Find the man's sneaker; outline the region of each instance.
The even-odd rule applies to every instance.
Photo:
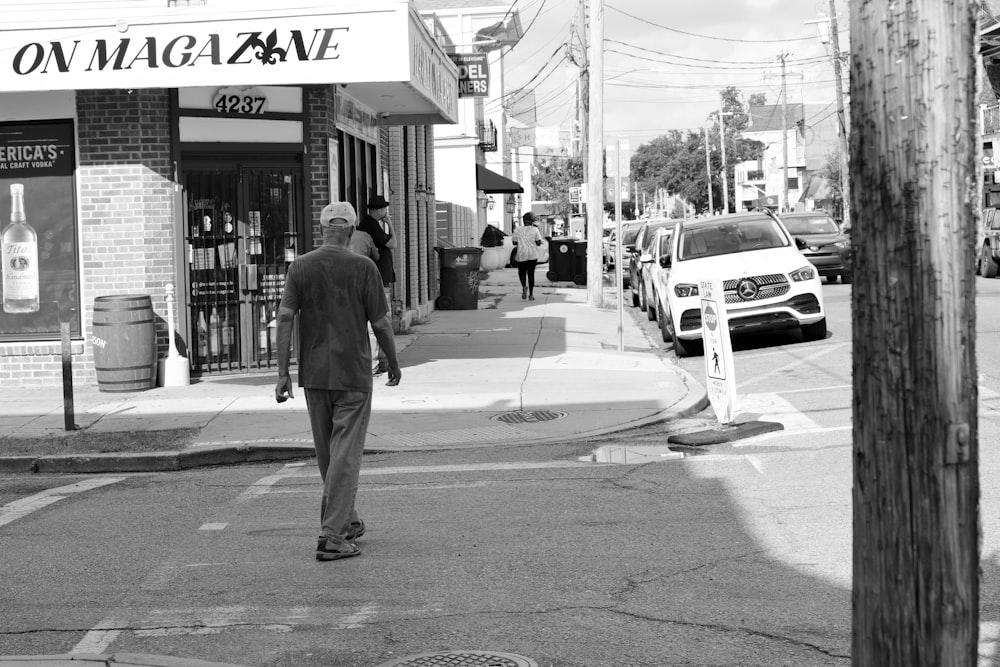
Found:
[[[348,542],[336,542],[329,538],[324,538],[318,543],[316,553],[316,559],[322,561],[336,560],[360,555],[361,551],[355,544]]]
[[[345,540],[352,542],[363,536],[365,533],[365,526],[364,522],[359,520],[359,522],[350,524],[345,532]]]

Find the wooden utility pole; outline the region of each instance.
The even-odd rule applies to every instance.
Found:
[[[791,210],[788,204],[789,193],[788,182],[788,163],[787,108],[786,61],[789,54],[786,51],[778,56],[781,64],[782,132],[783,158],[782,163],[782,189],[783,197],[780,210],[785,211]]]
[[[836,0],[829,0],[830,16],[830,29],[832,53],[835,78],[838,121],[838,134],[840,141],[840,176],[843,207],[842,218],[842,223],[845,228],[851,228],[850,211],[849,164],[849,143],[843,91],[841,53],[839,43],[839,30],[836,9]]]
[[[589,0],[590,12],[589,46],[588,50],[590,104],[589,109],[588,181],[587,222],[587,286],[588,306],[603,307],[603,273],[602,260],[603,206],[603,60],[603,0]]]
[[[865,211],[853,224],[853,595],[852,664],[868,667],[976,667],[979,599],[978,561],[978,442],[973,251],[977,152],[975,90],[976,4],[971,0],[851,1],[851,194],[853,211]]]
[[[720,137],[721,159],[722,194],[723,200],[722,207],[723,213],[729,214],[728,178],[726,156],[726,146],[723,103],[720,96],[719,109],[719,129]]]
[[[705,141],[706,163],[707,184],[708,204],[708,212],[710,216],[714,212],[714,202],[712,186],[712,174],[710,156],[710,149],[708,137],[709,133],[707,124],[704,131]]]

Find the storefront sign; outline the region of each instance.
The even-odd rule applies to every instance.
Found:
[[[348,132],[371,143],[378,144],[378,136],[377,116],[374,111],[366,107],[346,94],[338,91],[335,100],[335,122],[338,128]]]
[[[456,68],[449,58],[445,57],[442,51],[422,33],[411,30],[410,80],[412,85],[438,104],[444,110],[457,112],[458,89],[457,84]]]
[[[39,340],[60,338],[58,308],[73,307],[79,309],[79,285],[77,239],[73,178],[75,166],[74,127],[70,120],[27,123],[0,123],[0,227],[6,227],[12,206],[11,184],[23,184],[23,206],[25,221],[34,233],[37,247],[38,285],[38,309],[32,312],[9,312],[0,307],[0,340]],[[80,315],[77,311],[71,323],[71,333],[80,335]]]
[[[484,52],[483,54],[449,54],[450,59],[458,66],[458,98],[475,97],[488,97],[490,80],[487,56]]]
[[[318,84],[375,84],[365,92],[376,97],[364,100],[370,107],[383,97],[397,97],[383,112],[457,119],[457,69],[430,35],[410,3],[373,0],[362,5],[333,3],[266,11],[233,3],[225,9],[155,7],[95,8],[84,26],[46,11],[42,15],[6,13],[0,31],[0,92],[100,89],[272,86]],[[259,113],[255,104],[236,104],[224,99],[226,113]]]

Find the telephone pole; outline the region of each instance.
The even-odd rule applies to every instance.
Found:
[[[835,0],[829,0],[831,43],[835,77],[838,123],[838,133],[840,141],[840,176],[842,199],[842,224],[846,229],[851,227],[850,210],[849,143],[845,113],[842,77],[842,66],[839,42],[839,34]]]
[[[783,149],[782,172],[782,190],[783,196],[781,209],[784,213],[789,210],[788,201],[789,196],[788,179],[788,148],[787,125],[787,109],[786,60],[790,53],[784,52],[777,57],[781,62],[781,86],[782,108],[782,141]]]
[[[709,135],[707,124],[704,131],[705,141],[706,163],[707,183],[708,205],[709,214],[711,215],[714,211],[714,202],[712,186],[712,174],[710,158],[710,151],[708,135]]]
[[[588,50],[589,88],[588,169],[587,234],[587,284],[588,306],[603,307],[602,233],[603,229],[603,130],[603,38],[603,0],[589,0],[590,12],[589,46]]]
[[[976,667],[980,600],[979,456],[974,249],[979,139],[976,134],[977,2],[910,0],[904,3],[851,2],[851,193],[853,210],[864,211],[853,229],[852,359],[853,485],[852,665],[870,667]]]

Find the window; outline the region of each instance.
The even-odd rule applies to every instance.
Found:
[[[787,178],[788,188],[792,190],[797,190],[799,187],[799,181],[798,177]]]

